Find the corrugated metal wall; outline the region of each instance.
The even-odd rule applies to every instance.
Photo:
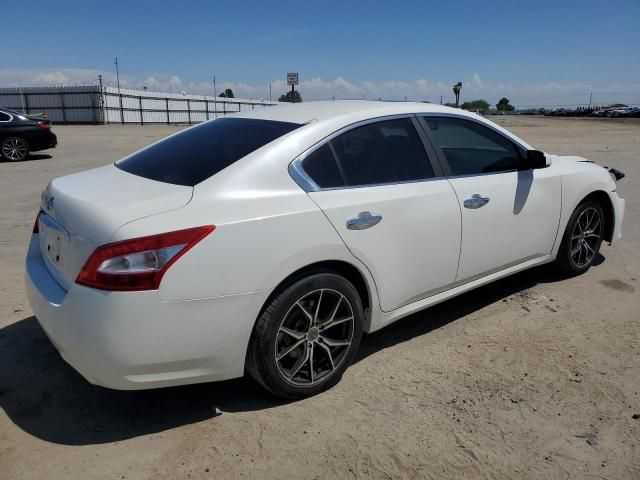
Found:
[[[0,88],[0,106],[30,114],[37,114],[46,113],[49,119],[55,123],[102,123],[102,114],[100,110],[101,98],[99,87],[95,86],[45,87],[28,87],[22,88],[18,87]]]
[[[102,90],[96,85],[71,87],[21,87],[0,88],[0,106],[30,114],[46,114],[53,123],[136,123],[193,124],[234,112],[273,105],[279,103],[259,100],[235,99],[207,96],[189,95],[141,90],[121,89],[114,87],[103,87]]]

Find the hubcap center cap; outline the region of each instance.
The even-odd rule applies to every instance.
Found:
[[[307,333],[307,337],[308,341],[312,342],[318,339],[319,335],[319,331],[318,327],[313,326],[315,327],[311,327]]]

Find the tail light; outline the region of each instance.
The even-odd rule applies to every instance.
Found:
[[[39,234],[39,217],[40,213],[39,211],[34,222],[33,228],[32,231],[33,234]]]
[[[48,129],[51,127],[46,123],[41,121],[39,122],[38,123],[38,127],[44,129]]]
[[[215,229],[213,225],[204,226],[144,237],[136,238],[104,245],[96,249],[85,263],[76,279],[76,283],[98,289],[112,291],[130,291],[153,290],[158,289],[163,276],[170,266],[190,249]]]

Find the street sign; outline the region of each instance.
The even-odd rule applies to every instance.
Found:
[[[299,77],[298,73],[287,73],[287,85],[298,85],[299,81]]]

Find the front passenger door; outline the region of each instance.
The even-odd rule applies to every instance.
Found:
[[[524,152],[511,139],[477,121],[460,117],[423,116],[421,121],[439,155],[449,170],[449,180],[457,195],[462,215],[462,238],[460,260],[456,283],[464,283],[523,262],[550,254],[555,240],[560,215],[561,201],[560,177],[547,168],[531,170],[519,170]]]

